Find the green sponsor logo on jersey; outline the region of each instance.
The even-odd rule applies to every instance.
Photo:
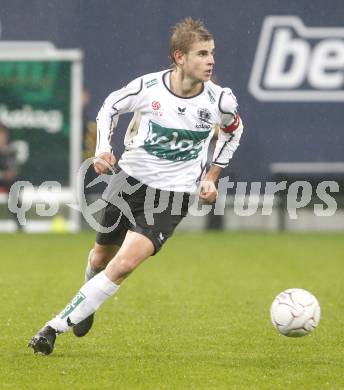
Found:
[[[158,83],[158,81],[155,77],[155,79],[150,80],[145,83],[146,87],[148,88]]]
[[[206,131],[194,131],[182,129],[167,128],[150,121],[149,124],[149,131],[144,143],[143,148],[150,154],[154,155],[159,158],[166,159],[172,161],[186,161],[196,159],[205,141],[209,137],[210,130]]]
[[[79,291],[76,296],[72,299],[71,303],[67,305],[63,311],[59,314],[60,318],[63,319],[69,315],[86,297],[85,296],[82,292]]]

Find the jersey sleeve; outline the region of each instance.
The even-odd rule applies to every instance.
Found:
[[[137,78],[121,89],[113,92],[105,100],[97,116],[97,143],[95,155],[98,155],[103,152],[111,152],[111,145],[110,145],[112,134],[117,125],[118,121],[119,115],[126,113],[135,111],[135,107],[140,99],[143,87],[143,82],[142,78]]]
[[[212,163],[221,167],[226,167],[238,147],[243,130],[243,124],[238,112],[238,106],[237,101],[231,90],[228,88],[224,88],[220,96],[218,105],[220,113],[220,128],[214,154]]]

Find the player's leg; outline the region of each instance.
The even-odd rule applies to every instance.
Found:
[[[127,231],[126,222],[122,220],[113,231],[106,233],[98,232],[96,236],[96,242],[93,249],[90,251],[85,274],[85,282],[87,282],[104,269],[108,263],[115,255],[124,240]],[[109,203],[102,211],[100,218],[100,225],[104,227],[111,227],[121,216],[120,210],[115,206]],[[73,332],[75,336],[82,337],[86,335],[92,327],[94,319],[94,314],[92,314],[73,327]]]
[[[142,234],[129,230],[126,235],[126,237],[121,247],[114,258],[109,262],[104,272],[107,278],[117,285],[120,285],[124,279],[128,277],[144,260],[154,254],[155,250],[153,243],[149,238]]]
[[[110,296],[114,295],[118,289],[121,283],[137,266],[154,253],[154,246],[150,239],[139,233],[128,231],[121,247],[113,258],[108,264],[104,271],[101,272],[84,284],[76,296],[68,306],[57,316],[47,324],[51,326],[60,333],[65,332],[78,323],[97,310],[100,305]]]
[[[122,220],[114,230],[107,233],[97,232],[95,247],[90,251],[85,274],[86,282],[92,281],[114,256],[124,239],[127,229]],[[54,347],[57,331],[55,327],[48,324],[39,331],[31,340],[29,344],[36,352],[47,354],[51,353]],[[106,227],[111,227],[120,218],[121,214],[120,210],[109,203],[102,211],[100,218],[100,225]],[[93,315],[90,315],[89,318],[84,318],[85,321],[74,330],[74,334],[80,337],[86,335],[93,323]],[[60,315],[61,316],[68,315],[69,310],[73,310],[75,306],[80,304],[84,299],[82,294],[78,294]]]
[[[124,240],[127,230],[125,224],[122,220],[112,232],[111,230],[107,233],[97,232],[96,239],[94,246],[89,253],[85,274],[85,281],[87,281],[104,269],[108,263],[115,255]],[[115,206],[109,203],[102,211],[100,217],[100,226],[110,228],[121,216],[121,211]]]
[[[85,282],[91,279],[105,268],[110,261],[116,254],[120,247],[119,245],[101,245],[96,242],[93,249],[90,252],[88,258],[85,274]],[[82,337],[86,335],[92,327],[94,320],[94,312],[72,328],[74,335],[78,337]]]
[[[118,251],[120,247],[119,245],[101,245],[96,242],[94,246],[90,251],[88,256],[86,269],[85,272],[85,281],[87,281],[106,268],[107,265],[113,258]]]
[[[132,226],[133,231],[128,231],[124,241],[121,246],[116,255],[108,264],[104,272],[104,277],[106,277],[115,284],[118,285],[143,261],[149,256],[157,252],[169,237],[172,235],[175,228],[186,214],[189,201],[189,197],[182,193],[177,195],[180,202],[181,211],[180,215],[172,215],[173,196],[167,193],[169,201],[165,211],[161,212],[156,216],[154,225],[148,225],[144,213],[138,213],[136,216],[136,226]],[[78,328],[82,328],[86,322],[86,333],[81,332],[81,335],[87,334],[88,329],[92,326],[93,312],[88,317],[79,324],[75,325],[73,329],[74,333],[78,333]]]
[[[175,215],[172,211],[172,198],[171,196],[166,210],[157,214],[153,225],[148,225],[144,213],[141,209],[142,201],[142,192],[135,199],[138,206],[138,212],[135,217],[136,222],[136,226],[130,228],[133,230],[127,232],[125,238],[121,243],[121,247],[112,260],[108,264],[105,270],[101,272],[86,283],[72,301],[63,311],[46,325],[31,341],[30,346],[37,352],[48,354],[52,352],[57,333],[63,333],[96,311],[105,300],[116,293],[122,281],[148,257],[155,254],[172,234],[175,228],[185,215],[186,210],[183,206],[181,215]],[[189,200],[187,195],[185,200]],[[182,196],[184,205],[184,196]]]
[[[47,323],[45,327],[33,337],[29,345],[33,348],[35,352],[40,352],[45,354],[49,354],[53,351],[56,335],[67,331],[90,315],[95,312],[104,301],[116,293],[122,281],[136,268],[146,259],[154,253],[155,249],[151,240],[145,236],[136,232],[128,231],[122,246],[107,266],[106,269],[95,276],[83,285],[77,294],[61,313]]]

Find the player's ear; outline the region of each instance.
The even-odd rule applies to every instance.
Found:
[[[174,59],[176,64],[179,65],[183,65],[184,61],[184,53],[180,50],[175,50],[173,54]]]

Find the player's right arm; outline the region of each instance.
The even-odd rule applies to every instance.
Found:
[[[129,112],[133,112],[137,104],[143,88],[143,81],[141,77],[133,81],[123,88],[113,92],[107,97],[97,116],[97,144],[95,154],[94,166],[95,170],[98,174],[107,172],[109,168],[114,166],[116,162],[116,159],[112,152],[111,139],[113,132],[117,125],[118,121],[119,115]]]

